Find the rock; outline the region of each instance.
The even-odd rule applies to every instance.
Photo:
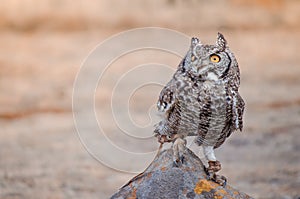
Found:
[[[172,149],[168,149],[159,153],[145,171],[132,179],[110,198],[113,199],[121,199],[125,198],[130,199],[157,199],[161,198],[172,199],[182,198],[199,199],[205,199],[214,198],[218,199],[225,198],[238,198],[243,199],[251,197],[235,189],[228,185],[225,187],[221,186],[213,181],[207,180],[207,175],[204,170],[204,166],[200,159],[189,149],[185,151],[183,164],[179,167],[174,167],[172,159]]]

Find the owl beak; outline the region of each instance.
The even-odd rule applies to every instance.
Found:
[[[201,62],[202,63],[198,65],[200,66],[197,68],[197,74],[200,75],[209,69],[209,64]]]
[[[199,59],[197,64],[198,68],[197,66],[197,72],[198,74],[203,71],[203,68],[205,68],[205,64],[202,59]]]

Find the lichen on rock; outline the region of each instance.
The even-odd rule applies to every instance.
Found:
[[[213,198],[217,199],[226,198],[236,198],[243,199],[251,197],[233,188],[229,184],[224,187],[207,179],[207,175],[204,169],[204,166],[200,159],[190,150],[186,148],[184,155],[185,158],[183,164],[179,167],[174,167],[173,163],[172,154],[173,154],[172,149],[169,149],[159,152],[155,158],[146,170],[132,179],[126,184],[116,193],[110,199],[121,199],[125,198],[136,199],[143,199],[164,198],[173,199],[180,198],[203,199]]]

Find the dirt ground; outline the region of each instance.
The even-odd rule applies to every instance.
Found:
[[[103,88],[95,90],[96,109],[105,135],[96,135],[92,133],[98,130],[89,127],[91,121],[87,118],[82,123],[86,124],[85,132],[98,151],[92,151],[95,157],[104,157],[104,163],[94,158],[86,149],[93,146],[84,146],[77,133],[73,119],[72,102],[73,83],[83,61],[98,44],[113,35],[135,27],[155,26],[173,29],[189,36],[197,36],[205,43],[214,43],[217,31],[221,31],[227,39],[238,60],[241,70],[241,93],[246,102],[244,132],[234,133],[216,153],[223,166],[221,173],[226,176],[232,186],[256,198],[275,198],[294,199],[300,197],[300,65],[299,47],[300,43],[300,4],[297,0],[285,1],[270,1],[266,0],[246,1],[192,1],[163,1],[159,3],[133,1],[128,9],[126,4],[116,0],[88,3],[64,0],[52,1],[41,1],[35,5],[33,1],[13,1],[3,3],[0,16],[0,190],[0,199],[24,198],[108,198],[139,171],[144,170],[156,153],[148,153],[144,159],[133,156],[123,156],[106,146],[104,140],[108,138],[116,145],[126,151],[147,153],[156,150],[158,145],[153,137],[145,140],[123,138],[123,133],[113,120],[110,106],[113,87],[122,76],[136,65],[146,63],[163,63],[175,69],[180,61],[178,56],[156,51],[136,52],[120,58],[108,69]],[[125,100],[130,101],[130,118],[139,125],[149,124],[149,113],[155,115],[154,104],[161,88],[153,86],[136,93],[131,100],[126,95],[118,94],[115,103],[117,109]],[[127,82],[133,84],[154,74],[150,73],[136,76]],[[88,97],[83,94],[81,103],[78,109],[83,112],[87,109]],[[117,114],[127,122],[129,116],[127,110],[121,107]],[[156,74],[165,83],[170,77],[170,73]],[[151,126],[139,133],[148,136],[152,135]],[[124,124],[128,131],[136,131],[137,128]],[[115,168],[120,168],[126,171],[119,171]]]

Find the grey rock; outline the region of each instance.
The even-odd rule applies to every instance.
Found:
[[[225,187],[221,186],[213,181],[207,180],[207,175],[204,169],[204,165],[201,161],[193,152],[186,148],[184,155],[185,159],[181,166],[177,167],[173,166],[172,153],[172,149],[165,150],[159,153],[145,171],[132,179],[110,198],[113,199],[157,199],[181,199],[185,198],[196,199],[203,199],[214,198],[218,199],[225,198],[236,198],[243,199],[251,197],[235,189],[228,185]]]

